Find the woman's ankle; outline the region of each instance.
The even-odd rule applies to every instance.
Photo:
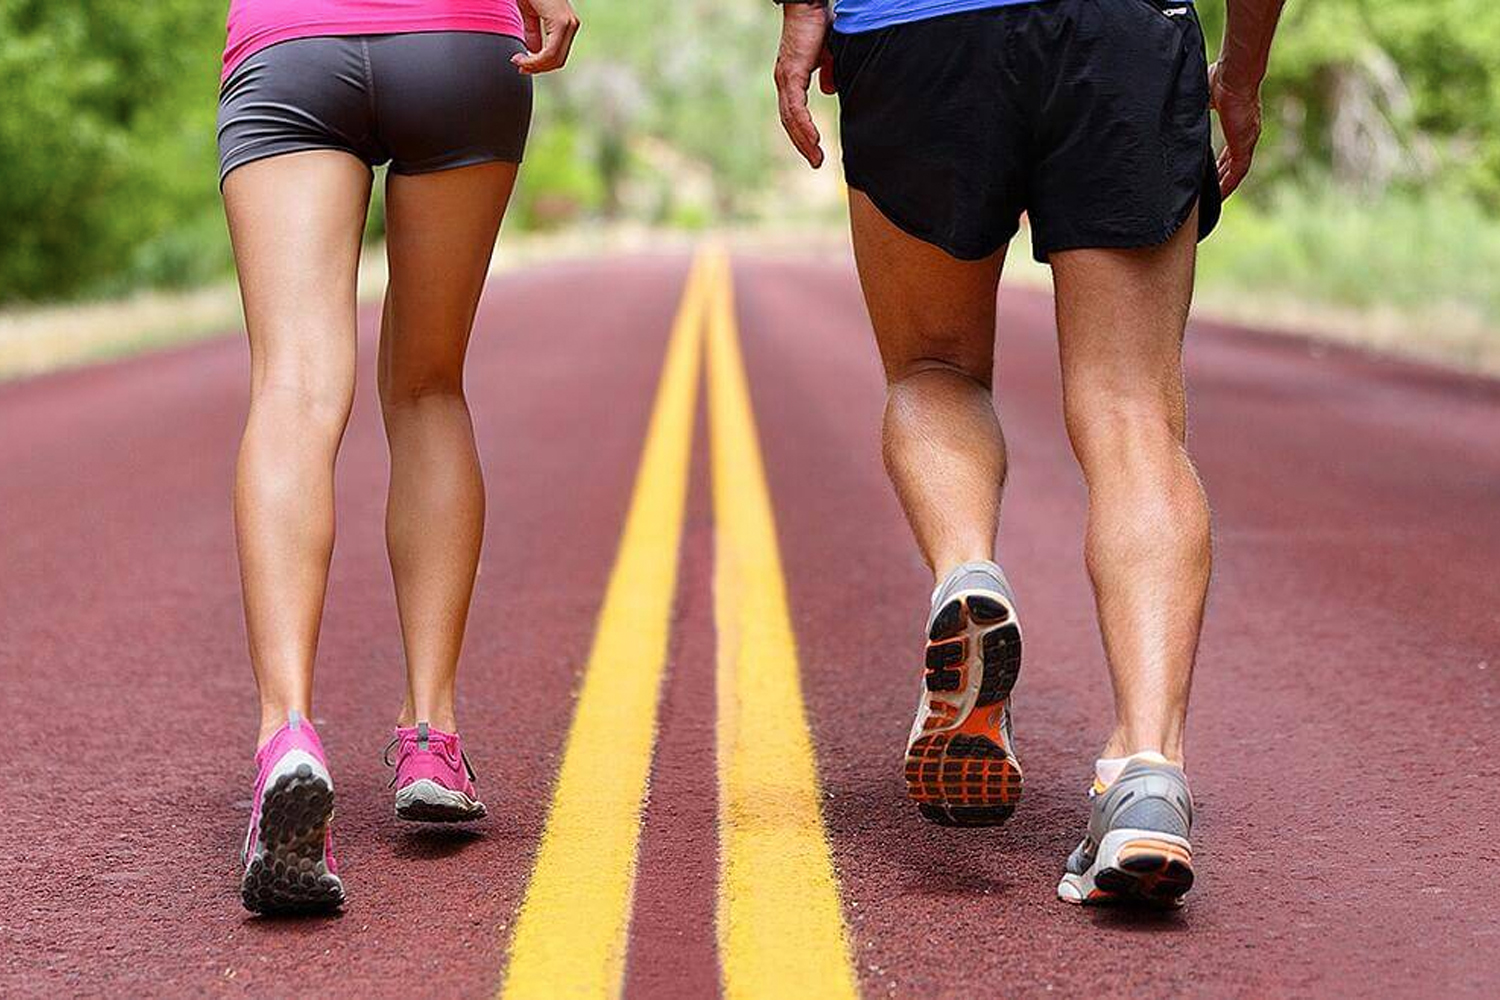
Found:
[[[275,734],[287,725],[292,712],[296,712],[301,718],[311,718],[310,706],[299,707],[275,704],[262,706],[260,723],[256,743],[257,750],[265,746]]]
[[[424,721],[431,729],[450,733],[457,732],[456,712],[452,704],[418,708],[408,703],[397,717],[397,728],[411,728]]]

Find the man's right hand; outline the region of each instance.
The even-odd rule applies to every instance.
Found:
[[[808,108],[808,92],[813,71],[821,69],[820,88],[826,94],[834,93],[831,54],[827,46],[830,18],[828,7],[821,3],[785,4],[782,36],[774,73],[781,121],[794,146],[814,169],[822,165],[824,157],[820,144],[820,135]]]
[[[1224,39],[1217,62],[1209,70],[1210,103],[1218,114],[1225,139],[1225,147],[1218,157],[1217,166],[1222,195],[1226,197],[1236,189],[1248,173],[1261,132],[1261,110],[1260,85],[1265,76],[1273,38],[1285,0],[1226,0],[1226,22]]]

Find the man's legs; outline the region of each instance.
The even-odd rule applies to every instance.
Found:
[[[1090,493],[1085,557],[1094,588],[1102,638],[1115,692],[1116,724],[1099,764],[1087,833],[1067,861],[1057,894],[1069,903],[1127,899],[1177,905],[1193,884],[1191,795],[1181,766],[1186,709],[1211,565],[1209,514],[1204,493],[1184,448],[1186,418],[1180,347],[1191,296],[1197,231],[1194,214],[1171,240],[1158,247],[1129,250],[1075,250],[1053,254],[1067,428]]]
[[[1180,347],[1192,292],[1197,229],[1195,216],[1161,247],[1130,250],[1087,249],[1053,253],[1066,425],[1090,494],[1085,553],[1116,702],[1116,724],[1103,754],[1107,758],[1155,750],[1180,765],[1189,690],[1212,561],[1207,498],[1184,448],[1186,414]]]
[[[992,557],[1006,465],[1004,443],[991,395],[997,288],[1004,251],[978,262],[964,262],[898,230],[858,191],[850,193],[854,242],[861,279],[887,377],[884,446],[886,464],[920,548],[938,581],[928,618],[922,697],[908,742],[903,770],[908,792],[924,817],[943,824],[986,825],[1002,822],[1013,812],[1021,793],[1021,774],[1011,739],[1008,700],[1020,666],[1021,638],[1010,587]]]
[[[858,190],[850,190],[853,242],[861,281],[888,383],[883,438],[885,464],[922,553],[939,581],[961,563],[992,558],[1006,465],[1004,440],[991,398],[997,288],[1005,250],[976,263],[958,260],[897,228]]]

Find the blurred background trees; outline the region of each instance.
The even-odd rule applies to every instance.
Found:
[[[213,100],[224,11],[200,0],[152,0],[148,4],[113,0],[0,0],[0,293],[0,302],[113,291],[132,284],[183,284],[223,272],[222,224],[212,217],[216,195]]]
[[[1237,245],[1206,250],[1206,266],[1256,281],[1292,282],[1309,270],[1323,283],[1345,281],[1340,297],[1432,294],[1433,272],[1460,298],[1476,296],[1500,318],[1493,259],[1452,249],[1465,242],[1500,254],[1500,4],[1486,0],[1291,0],[1266,90],[1268,132],[1250,185],[1229,214]],[[134,287],[189,285],[226,274],[229,260],[217,192],[213,121],[226,0],[0,0],[0,303],[114,294]],[[622,219],[667,226],[774,223],[822,205],[829,220],[840,206],[831,170],[816,178],[798,164],[781,138],[769,76],[778,30],[777,11],[758,0],[577,0],[585,25],[567,72],[539,81],[536,127],[509,231]],[[1222,32],[1223,0],[1198,0],[1211,47]],[[820,102],[820,113],[832,132],[833,104]]]

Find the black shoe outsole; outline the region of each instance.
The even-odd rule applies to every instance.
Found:
[[[1016,805],[985,807],[965,807],[941,806],[920,802],[917,809],[922,817],[937,825],[955,827],[985,827],[1003,825],[1015,811]]]
[[[404,821],[443,824],[452,824],[478,821],[486,817],[487,813],[483,808],[472,812],[423,802],[415,802],[404,806],[397,807],[395,813],[398,818]]]
[[[291,773],[281,776],[263,795],[258,841],[243,877],[241,887],[243,906],[254,913],[283,914],[326,912],[342,907],[345,897],[341,879],[327,870],[323,857],[327,830],[333,814],[333,789],[305,763]]]
[[[937,615],[930,633],[925,662],[926,672],[925,680],[928,690],[942,692],[958,690],[964,684],[960,668],[969,656],[968,644],[975,636],[965,634],[970,621],[979,631],[983,672],[976,707],[986,707],[1007,699],[1018,678],[1022,657],[1022,642],[1019,628],[1010,619],[1010,610],[999,602],[981,595],[972,595],[966,599],[957,598],[949,602]]]
[[[1179,860],[1146,856],[1138,856],[1121,862],[1118,867],[1103,867],[1094,874],[1095,887],[1109,894],[1112,902],[1135,902],[1150,905],[1177,905],[1194,884],[1194,874],[1191,866]]]
[[[983,735],[961,733],[948,729],[917,738],[907,750],[904,772],[908,793],[925,819],[946,826],[991,826],[1003,823],[1013,814],[1021,794],[1022,778],[1018,762],[1004,747]],[[980,644],[982,674],[974,711],[988,708],[1007,700],[1018,678],[1022,652],[1021,635],[1010,608],[1001,601],[977,593],[949,600],[934,617],[928,636],[925,683],[930,692],[960,691],[966,680],[963,671],[973,641]]]

